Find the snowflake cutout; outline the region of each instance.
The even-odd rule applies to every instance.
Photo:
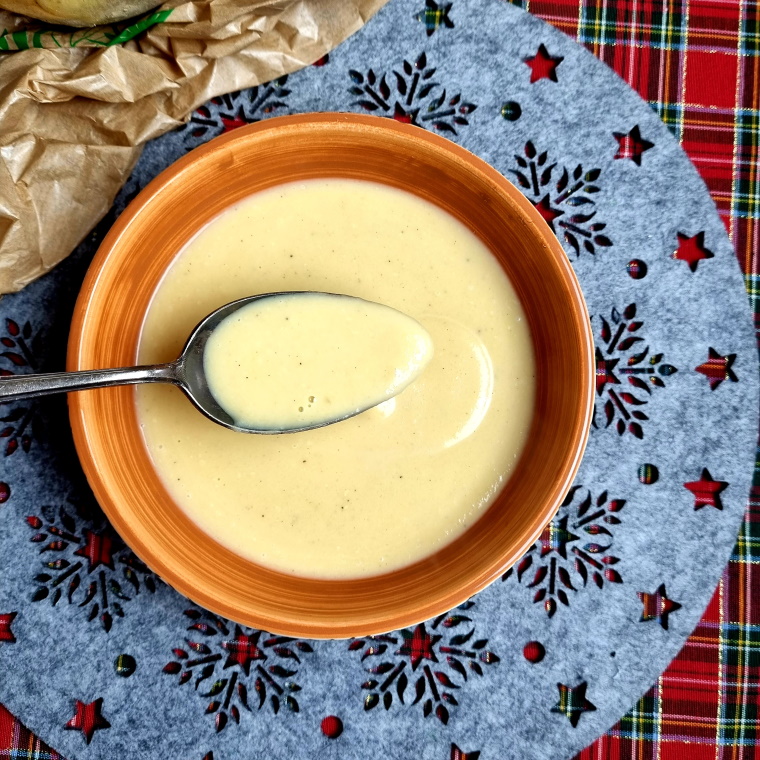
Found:
[[[258,711],[268,702],[275,715],[283,704],[292,712],[298,713],[300,708],[295,694],[302,689],[292,678],[297,675],[302,656],[314,652],[310,643],[289,637],[269,634],[259,630],[246,628],[199,609],[188,609],[183,613],[191,622],[187,630],[204,637],[206,642],[191,641],[188,637],[181,646],[172,650],[175,658],[164,666],[163,673],[170,675],[179,675],[178,686],[193,681],[196,692],[205,681],[208,691],[199,695],[211,699],[205,710],[206,715],[213,714],[216,733],[221,731],[228,725],[230,717],[237,725],[241,719],[240,708],[253,712],[249,702],[249,689],[251,682],[258,701]]]
[[[642,423],[650,419],[640,408],[649,402],[653,388],[665,388],[665,379],[678,371],[676,367],[663,362],[663,354],[650,354],[648,345],[639,351],[640,345],[644,340],[638,333],[644,323],[635,319],[637,311],[636,304],[631,303],[621,313],[613,307],[609,321],[603,317],[597,317],[600,327],[596,351],[596,392],[600,399],[604,399],[601,414],[595,404],[592,426],[599,428],[598,416],[604,415],[604,427],[608,428],[614,424],[615,430],[621,436],[627,431],[639,439],[644,437]],[[616,390],[612,386],[622,384],[621,376],[627,379],[628,384],[645,394]]]
[[[585,170],[581,163],[571,170],[566,167],[559,168],[558,162],[549,163],[548,151],[538,152],[533,142],[528,140],[524,148],[524,155],[514,154],[518,169],[509,169],[520,187],[544,219],[558,236],[561,228],[562,238],[576,256],[580,256],[582,249],[593,255],[598,249],[611,246],[613,242],[603,233],[607,225],[596,218],[596,195],[601,189],[597,183],[601,175],[601,168]]]
[[[185,142],[193,147],[213,137],[230,131],[246,124],[257,122],[276,112],[287,108],[286,100],[291,91],[285,87],[289,76],[285,75],[266,84],[216,97],[195,111],[187,125],[183,126]]]
[[[610,552],[613,541],[612,527],[621,523],[618,515],[627,502],[622,499],[610,499],[606,490],[593,500],[590,490],[575,485],[570,490],[554,520],[545,528],[538,540],[517,565],[502,576],[502,582],[514,575],[519,584],[528,579],[526,573],[533,567],[534,572],[530,581],[523,585],[534,590],[533,603],[542,603],[548,616],[553,617],[559,605],[570,606],[570,592],[577,592],[580,586],[586,587],[590,579],[599,589],[604,588],[605,582],[622,584],[623,580],[618,570],[612,568],[621,560]],[[582,533],[600,538],[583,543]]]
[[[362,651],[362,663],[369,658],[383,658],[379,663],[366,669],[370,677],[361,687],[368,692],[364,699],[364,711],[372,710],[381,703],[386,711],[391,708],[395,697],[402,705],[413,693],[412,706],[421,702],[424,718],[434,713],[441,723],[448,724],[449,708],[445,705],[458,706],[458,701],[453,692],[463,687],[469,675],[483,676],[483,665],[491,665],[499,661],[500,657],[487,649],[488,639],[474,639],[475,625],[468,631],[448,637],[448,630],[472,623],[472,618],[460,613],[472,608],[475,603],[471,601],[460,606],[457,611],[441,615],[428,623],[421,623],[413,629],[404,629],[388,634],[352,640],[348,647],[349,651]]]
[[[34,603],[47,599],[56,607],[64,597],[70,605],[87,608],[88,623],[99,618],[102,627],[107,633],[111,630],[115,617],[123,618],[125,614],[123,604],[130,601],[144,589],[151,593],[155,592],[157,582],[154,575],[123,543],[116,533],[103,521],[103,526],[95,529],[81,527],[78,519],[61,506],[57,511],[54,507],[46,506],[41,508],[41,516],[32,515],[25,518],[34,533],[30,540],[33,544],[43,544],[39,551],[43,570],[34,577],[37,586],[31,598]]]
[[[463,100],[460,93],[450,95],[437,82],[431,81],[437,69],[428,67],[424,51],[413,64],[404,59],[400,71],[392,70],[392,76],[387,74],[378,75],[371,69],[365,74],[355,70],[348,70],[353,84],[348,91],[359,99],[352,104],[370,112],[381,112],[400,122],[423,126],[430,124],[437,131],[457,135],[457,127],[469,125],[468,116],[478,107],[474,104]]]
[[[40,368],[35,356],[39,349],[39,335],[34,335],[32,325],[28,321],[22,326],[8,317],[5,321],[5,334],[0,337],[0,344],[3,349],[0,353],[0,357],[7,366],[0,366],[0,377],[7,377],[30,369],[38,372]],[[18,402],[10,402],[0,403],[0,422],[5,423],[0,430],[0,439],[5,439],[4,456],[10,456],[20,449],[25,453],[29,452],[33,438],[31,431],[36,433],[38,402],[31,399]]]

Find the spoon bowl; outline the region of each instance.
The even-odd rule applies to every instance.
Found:
[[[215,399],[209,388],[204,367],[204,351],[207,343],[213,332],[220,323],[244,306],[268,297],[286,295],[292,295],[283,293],[268,293],[240,299],[224,305],[207,316],[194,328],[178,360],[174,363],[176,383],[199,411],[212,421],[237,432],[270,434],[280,432],[275,429],[255,429],[238,426],[232,417]],[[289,430],[285,432],[296,432]]]

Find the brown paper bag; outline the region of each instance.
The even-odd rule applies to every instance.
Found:
[[[311,64],[357,30],[388,0],[171,0],[141,20],[86,30],[52,29],[29,19],[0,11],[0,77],[0,294],[19,290],[67,256],[106,213],[134,165],[145,141],[181,125],[200,104],[215,96],[262,83]]]

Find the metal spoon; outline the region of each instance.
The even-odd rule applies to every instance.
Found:
[[[253,429],[237,425],[231,416],[219,405],[210,392],[204,371],[203,356],[206,343],[214,329],[225,319],[239,309],[261,299],[280,296],[314,295],[311,291],[263,293],[226,304],[207,316],[195,327],[178,359],[170,363],[146,366],[38,374],[0,378],[0,402],[4,402],[39,396],[96,388],[145,383],[169,383],[179,387],[198,410],[212,421],[237,432],[268,434],[299,432],[326,426],[354,416],[381,402],[376,402],[366,407],[333,419],[316,421],[299,428],[275,429]]]

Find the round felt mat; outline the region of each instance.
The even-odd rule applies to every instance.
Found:
[[[736,539],[750,485],[756,436],[757,362],[749,307],[733,251],[706,188],[671,134],[642,100],[592,55],[546,24],[498,0],[392,0],[362,31],[313,67],[258,88],[218,98],[197,111],[188,125],[149,144],[111,214],[68,262],[21,293],[1,300],[0,368],[13,372],[60,369],[73,302],[87,264],[114,215],[161,169],[196,145],[241,124],[279,114],[326,110],[369,112],[438,131],[481,156],[521,188],[559,235],[588,299],[597,348],[597,389],[594,425],[580,473],[556,519],[514,569],[464,606],[414,628],[356,641],[297,642],[219,620],[190,604],[143,567],[102,520],[74,458],[63,399],[3,406],[0,541],[0,700],[41,738],[70,758],[240,758],[377,757],[476,760],[570,757],[613,724],[665,669],[701,616]]]

